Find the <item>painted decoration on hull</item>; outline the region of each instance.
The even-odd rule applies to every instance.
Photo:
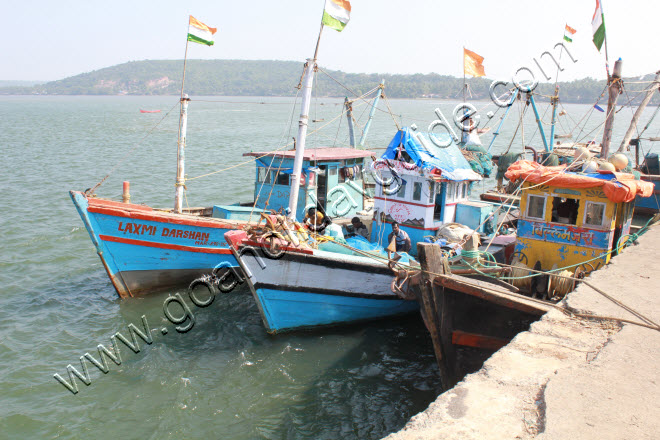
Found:
[[[605,250],[609,248],[611,236],[610,232],[596,230],[578,227],[562,225],[553,223],[543,222],[519,221],[518,228],[517,237],[541,240],[545,242],[573,245],[578,246]]]

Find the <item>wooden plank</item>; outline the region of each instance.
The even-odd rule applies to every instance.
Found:
[[[446,389],[454,386],[458,380],[456,369],[457,369],[457,363],[455,346],[452,340],[452,332],[454,328],[455,301],[457,297],[451,292],[447,292],[444,287],[439,287],[432,285],[435,298],[436,309],[436,313],[439,318],[439,333],[441,346],[443,357],[443,367],[445,371],[446,382],[442,382]]]
[[[434,349],[440,372],[442,385],[447,389],[453,384],[453,375],[445,359],[440,330],[440,322],[438,313],[439,309],[435,302],[434,285],[433,280],[437,277],[431,273],[437,273],[444,274],[444,266],[442,260],[442,256],[440,247],[436,245],[428,243],[418,243],[418,259],[422,268],[421,281],[418,290],[419,294],[420,311],[427,329],[430,333]]]
[[[493,284],[471,279],[457,275],[437,277],[435,283],[455,291],[480,298],[485,300],[505,307],[540,316],[551,310],[552,305],[543,303],[525,296],[508,291]]]
[[[509,343],[511,341],[506,339],[483,335],[474,333],[470,333],[459,330],[454,330],[452,333],[452,344],[458,345],[479,348],[493,350],[498,350]]]

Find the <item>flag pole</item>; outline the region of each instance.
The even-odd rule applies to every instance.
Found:
[[[465,62],[465,48],[463,45],[463,101],[465,104],[466,100],[466,81]]]
[[[187,132],[187,112],[189,99],[187,95],[184,95],[185,71],[186,73],[187,54],[189,41],[186,37],[186,46],[184,56],[184,62],[180,101],[181,106],[177,145],[177,171],[175,185],[175,196],[174,213],[182,213],[183,192],[185,188],[185,147]],[[190,17],[189,19],[189,27],[190,25]]]
[[[606,60],[606,71],[608,80],[608,82],[610,78],[609,67],[608,47],[607,42],[607,34],[605,26],[604,11],[602,6],[602,2],[598,3],[600,4],[602,20],[603,27],[605,28],[604,37],[605,52]]]
[[[322,21],[315,49],[314,57],[313,58],[314,62],[316,62],[319,49],[320,41],[320,40],[324,26],[323,22]]]
[[[181,94],[181,98],[183,98],[184,85],[185,81],[185,77],[187,60],[187,54],[189,42],[187,38],[186,41],[186,46],[184,56],[184,62],[182,79]]]
[[[303,82],[303,89],[297,143],[292,172],[290,176],[290,188],[288,214],[289,218],[295,220],[297,216],[299,192],[300,186],[300,179],[306,143],[306,137],[308,125],[308,117],[312,91],[314,76],[321,37],[324,26],[322,20],[313,58],[307,60]]]

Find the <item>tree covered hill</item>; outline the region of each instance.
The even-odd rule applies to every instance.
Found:
[[[11,87],[0,88],[0,94],[91,95],[176,95],[180,93],[183,64],[181,60],[147,60],[130,62],[59,80],[31,86]],[[185,91],[190,95],[259,96],[294,96],[302,73],[302,63],[291,61],[239,60],[188,60]],[[327,75],[320,70],[315,87],[318,96],[352,96],[341,84],[355,93],[360,94],[372,89],[384,78],[386,82],[386,95],[392,98],[421,98],[428,97],[448,99],[461,97],[462,78],[436,74],[400,74],[354,73],[326,70]],[[586,78],[569,82],[560,82],[560,98],[564,102],[594,103],[605,87],[605,81]],[[488,91],[492,80],[485,78],[468,79],[473,99],[488,99]],[[552,93],[553,85],[541,83],[536,91],[547,96]],[[645,84],[635,84],[629,88],[629,96],[639,96],[633,91],[643,89]],[[651,104],[659,104],[660,98],[656,95]],[[627,103],[625,95],[620,100],[620,104]],[[651,80],[652,76],[647,76],[644,80]]]

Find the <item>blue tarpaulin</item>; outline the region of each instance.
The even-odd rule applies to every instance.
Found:
[[[463,155],[458,147],[453,143],[445,148],[438,147],[432,141],[427,134],[416,134],[423,139],[423,144],[415,138],[407,127],[403,127],[394,137],[381,157],[383,159],[397,160],[398,149],[401,145],[415,165],[421,168],[429,170],[436,169],[441,170],[443,178],[454,181],[477,180],[482,180],[481,176],[473,171],[470,165]],[[435,138],[437,143],[445,143],[449,138],[445,138],[431,134]]]

